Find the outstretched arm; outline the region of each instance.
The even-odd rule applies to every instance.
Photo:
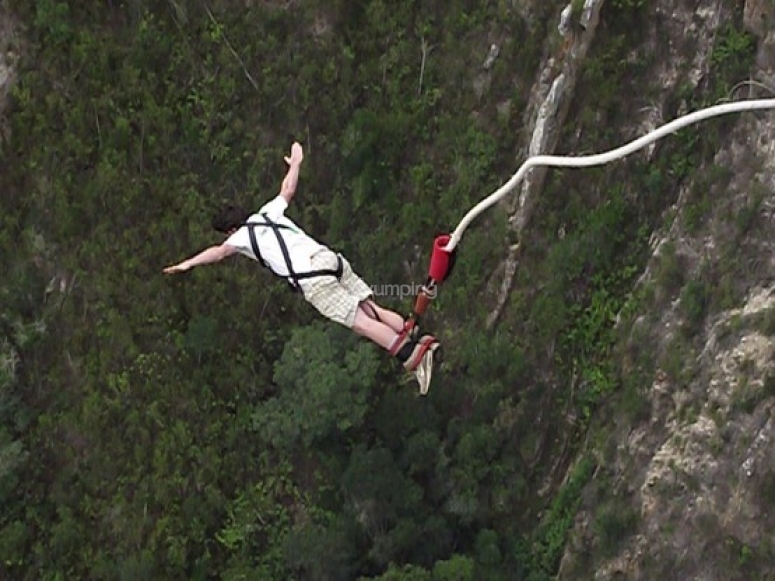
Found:
[[[297,142],[293,142],[291,149],[291,155],[284,157],[285,162],[289,165],[288,171],[282,183],[280,195],[289,204],[295,193],[298,181],[300,166],[303,160],[303,153],[301,145]]]
[[[197,266],[218,262],[228,257],[237,252],[236,248],[229,245],[224,244],[213,246],[188,259],[183,261],[176,265],[170,266],[164,269],[164,273],[169,274],[186,271]]]

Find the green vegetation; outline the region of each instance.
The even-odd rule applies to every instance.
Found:
[[[580,494],[590,477],[595,466],[592,460],[585,457],[573,469],[567,481],[548,508],[547,513],[531,537],[517,546],[518,574],[531,581],[548,581],[553,578],[564,548],[567,535],[580,502]]]
[[[632,499],[628,498],[622,499],[614,497],[613,499],[603,502],[599,508],[594,521],[593,527],[600,544],[600,552],[603,557],[613,557],[625,539],[633,532],[639,521],[639,515],[633,505]]]
[[[423,281],[426,246],[511,170],[518,126],[504,122],[495,104],[509,99],[518,120],[527,96],[512,87],[532,82],[542,36],[524,26],[505,5],[465,3],[391,6],[384,2],[307,3],[280,9],[264,3],[250,7],[160,2],[117,6],[51,1],[11,6],[25,25],[23,61],[10,108],[11,140],[2,146],[2,262],[10,266],[3,281],[2,450],[2,576],[23,579],[90,578],[232,579],[369,578],[421,570],[438,579],[504,574],[515,567],[514,547],[524,531],[515,519],[529,499],[530,461],[513,444],[531,433],[530,405],[516,397],[538,361],[526,359],[521,345],[504,332],[491,337],[473,323],[483,320],[487,305],[473,302],[502,252],[503,217],[488,215],[467,235],[456,273],[428,323],[467,329],[447,338],[450,369],[426,399],[399,383],[395,363],[343,330],[321,322],[311,308],[255,266],[240,260],[173,279],[162,277],[161,267],[213,242],[209,215],[222,199],[254,206],[276,193],[284,168],[282,156],[293,138],[305,143],[307,156],[292,214],[316,236],[343,251],[371,283],[408,283],[404,259],[412,261],[411,277]],[[478,99],[469,80],[486,55],[494,21],[505,38],[491,72],[487,99]],[[387,297],[388,305],[407,311],[411,301]],[[422,70],[422,43],[429,47]]]

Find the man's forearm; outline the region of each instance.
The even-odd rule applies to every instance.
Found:
[[[168,274],[176,273],[186,271],[196,266],[217,262],[237,252],[237,249],[233,246],[225,244],[218,246],[213,246],[188,259],[183,261],[176,265],[165,268],[164,272]]]
[[[181,265],[186,268],[191,268],[197,266],[218,262],[229,255],[225,251],[225,247],[221,246],[213,246],[184,261]]]
[[[282,183],[281,190],[281,195],[289,201],[295,192],[297,187],[300,167],[300,163],[291,163],[288,171]]]

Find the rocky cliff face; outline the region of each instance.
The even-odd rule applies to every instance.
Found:
[[[773,442],[775,434],[775,246],[775,112],[737,115],[719,129],[702,129],[692,147],[713,149],[683,182],[672,205],[665,207],[660,227],[651,236],[653,255],[633,292],[640,297],[633,315],[620,320],[619,363],[625,376],[639,385],[643,408],[636,413],[620,413],[627,404],[614,402],[597,429],[606,434],[593,448],[606,467],[592,482],[561,566],[560,579],[762,579],[775,577],[775,478]],[[728,22],[741,16],[755,48],[752,68],[737,71],[740,83],[720,98],[775,98],[775,22],[771,2],[659,0],[643,13],[643,39],[629,57],[647,62],[620,97],[621,141],[632,139],[700,105],[689,96],[708,87],[717,67],[734,51],[744,52],[745,37],[730,34]],[[573,124],[559,103],[585,97],[573,94],[573,81],[589,45],[606,40],[594,38],[598,13],[605,20],[606,5],[586,1],[592,23],[568,39],[570,48],[546,63],[546,71],[534,90],[538,98],[530,154],[554,153],[561,124]],[[515,193],[511,211],[516,230],[529,229],[531,198],[541,196],[541,183],[535,177]],[[647,163],[659,159],[659,143],[634,155]],[[505,259],[506,280],[515,268],[516,250]],[[573,26],[570,4],[560,28]],[[563,95],[550,89],[559,83],[567,90]],[[551,110],[549,119],[539,112]]]
[[[713,150],[683,181],[651,237],[653,255],[633,292],[639,299],[634,314],[620,320],[619,366],[638,386],[642,409],[632,412],[620,398],[599,421],[597,444],[592,447],[606,468],[593,479],[560,568],[560,579],[763,579],[775,576],[775,474],[771,442],[775,436],[775,244],[775,112],[738,115],[719,130],[700,128],[700,138],[687,148]],[[618,140],[606,150],[637,137],[685,113],[724,99],[775,98],[775,20],[771,3],[752,0],[746,2],[659,0],[642,13],[642,39],[626,59],[645,63],[620,91]],[[575,91],[591,45],[608,41],[597,37],[598,23],[615,4],[591,1],[568,4],[557,25],[563,41],[548,53],[531,94],[531,133],[524,148],[531,155],[557,153],[557,148],[575,156],[574,143],[559,143],[561,133],[575,122],[568,114],[574,100],[595,112],[596,103]],[[530,226],[533,208],[542,194],[546,172],[533,171],[513,194],[508,210],[517,241]],[[698,103],[694,96],[708,90],[724,61],[749,49],[754,49],[747,66],[733,72],[738,81],[714,102]],[[519,244],[512,243],[496,281],[497,306],[488,323],[494,325],[505,303],[518,262]],[[662,146],[657,143],[633,155],[656,166]],[[730,33],[729,22],[741,17],[748,36]],[[645,184],[629,184],[646,192]]]

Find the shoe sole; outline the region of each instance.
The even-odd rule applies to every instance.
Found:
[[[419,385],[421,395],[427,395],[432,379],[433,370],[441,362],[441,344],[436,340],[428,349],[423,356],[422,360],[414,372]]]

